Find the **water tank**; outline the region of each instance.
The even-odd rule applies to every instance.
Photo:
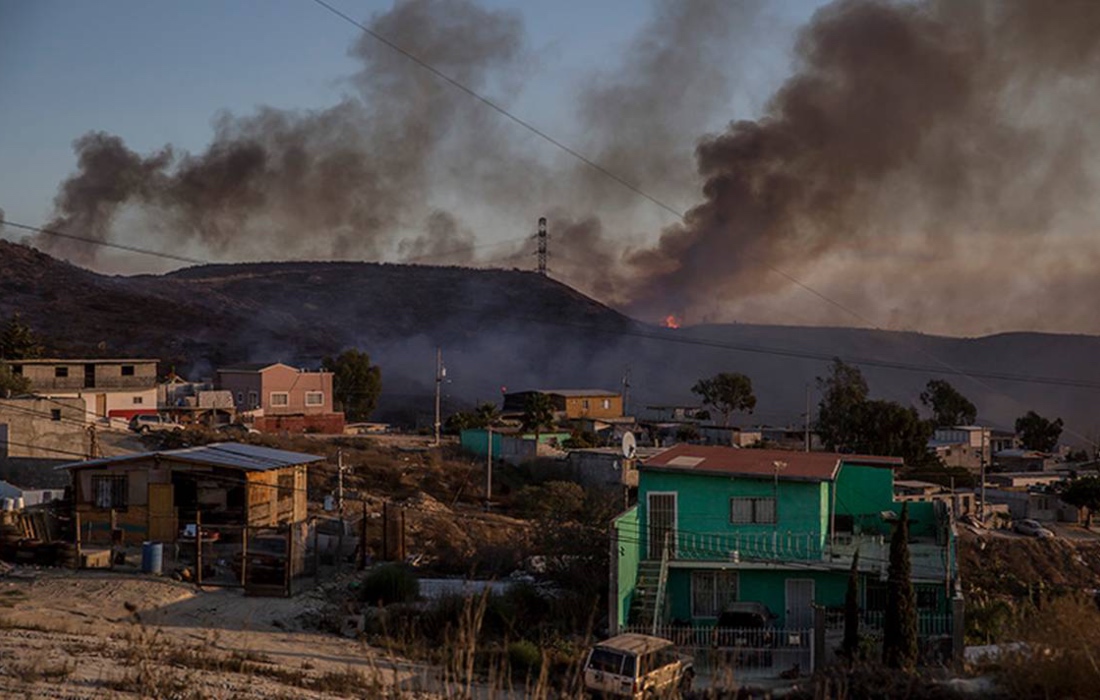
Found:
[[[155,542],[145,541],[142,546],[142,572],[152,574],[159,575],[162,573],[163,551],[163,544],[159,542]]]

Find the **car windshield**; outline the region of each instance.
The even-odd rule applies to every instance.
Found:
[[[595,648],[590,657],[588,667],[592,670],[610,673],[618,674],[623,664],[623,654],[611,650],[599,648]],[[632,675],[633,664],[631,661],[631,675]]]

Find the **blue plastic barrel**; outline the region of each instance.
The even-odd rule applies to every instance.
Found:
[[[152,574],[160,575],[162,572],[163,550],[163,544],[159,542],[155,542],[145,541],[142,546],[142,572]]]

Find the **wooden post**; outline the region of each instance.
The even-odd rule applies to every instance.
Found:
[[[74,505],[75,544],[76,552],[75,569],[79,569],[82,561],[82,549],[81,526],[81,517],[79,512]]]
[[[314,521],[313,541],[314,559],[314,574],[315,584],[319,584],[320,580],[320,563],[319,540],[319,536],[316,518]]]
[[[384,501],[382,515],[382,542],[381,561],[389,561],[389,518],[388,501]]]
[[[242,587],[247,587],[247,571],[248,553],[247,549],[248,531],[248,526],[246,523],[242,528],[241,569],[241,583]]]
[[[403,506],[400,511],[399,530],[399,542],[398,561],[403,562],[405,561],[407,555],[405,545],[406,545],[405,534],[405,518],[406,510]]]
[[[357,569],[362,571],[366,566],[367,529],[367,505],[365,501],[362,502],[362,517],[360,523],[359,541]]]
[[[286,597],[291,597],[291,579],[293,551],[293,524],[288,524],[286,531],[285,553],[286,553],[284,568],[285,578],[284,590]]]
[[[114,570],[116,557],[117,545],[120,544],[116,542],[117,522],[117,513],[115,509],[111,507],[110,514],[110,533],[109,537],[110,541],[109,559],[109,568]]]
[[[196,548],[196,569],[195,580],[197,584],[201,586],[202,582],[203,563],[202,558],[202,538],[201,515],[201,511],[196,510],[195,520],[196,528],[196,536],[195,540]]]

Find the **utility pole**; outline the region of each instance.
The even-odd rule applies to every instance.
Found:
[[[487,461],[486,484],[486,499],[485,508],[487,512],[491,509],[492,485],[493,449],[493,435],[492,424],[487,425]]]
[[[980,495],[979,520],[984,526],[985,522],[986,488],[985,480],[986,458],[986,447],[988,443],[988,436],[987,429],[983,428],[981,432],[982,442],[980,456]]]
[[[629,393],[631,388],[630,379],[630,366],[628,365],[625,369],[622,381],[622,394],[623,416],[629,416],[628,407]]]
[[[344,511],[344,475],[343,452],[341,448],[337,453],[338,473],[337,506],[338,513],[342,524]]]
[[[811,410],[811,393],[810,384],[806,383],[806,401],[805,424],[805,452],[811,452],[810,420]]]
[[[548,243],[547,222],[546,217],[540,217],[538,221],[538,231],[537,236],[538,246],[537,250],[538,270],[538,274],[545,276],[547,272]]]
[[[446,373],[442,360],[441,348],[437,347],[436,370],[435,408],[434,431],[434,445],[438,447],[441,443],[441,386]]]

